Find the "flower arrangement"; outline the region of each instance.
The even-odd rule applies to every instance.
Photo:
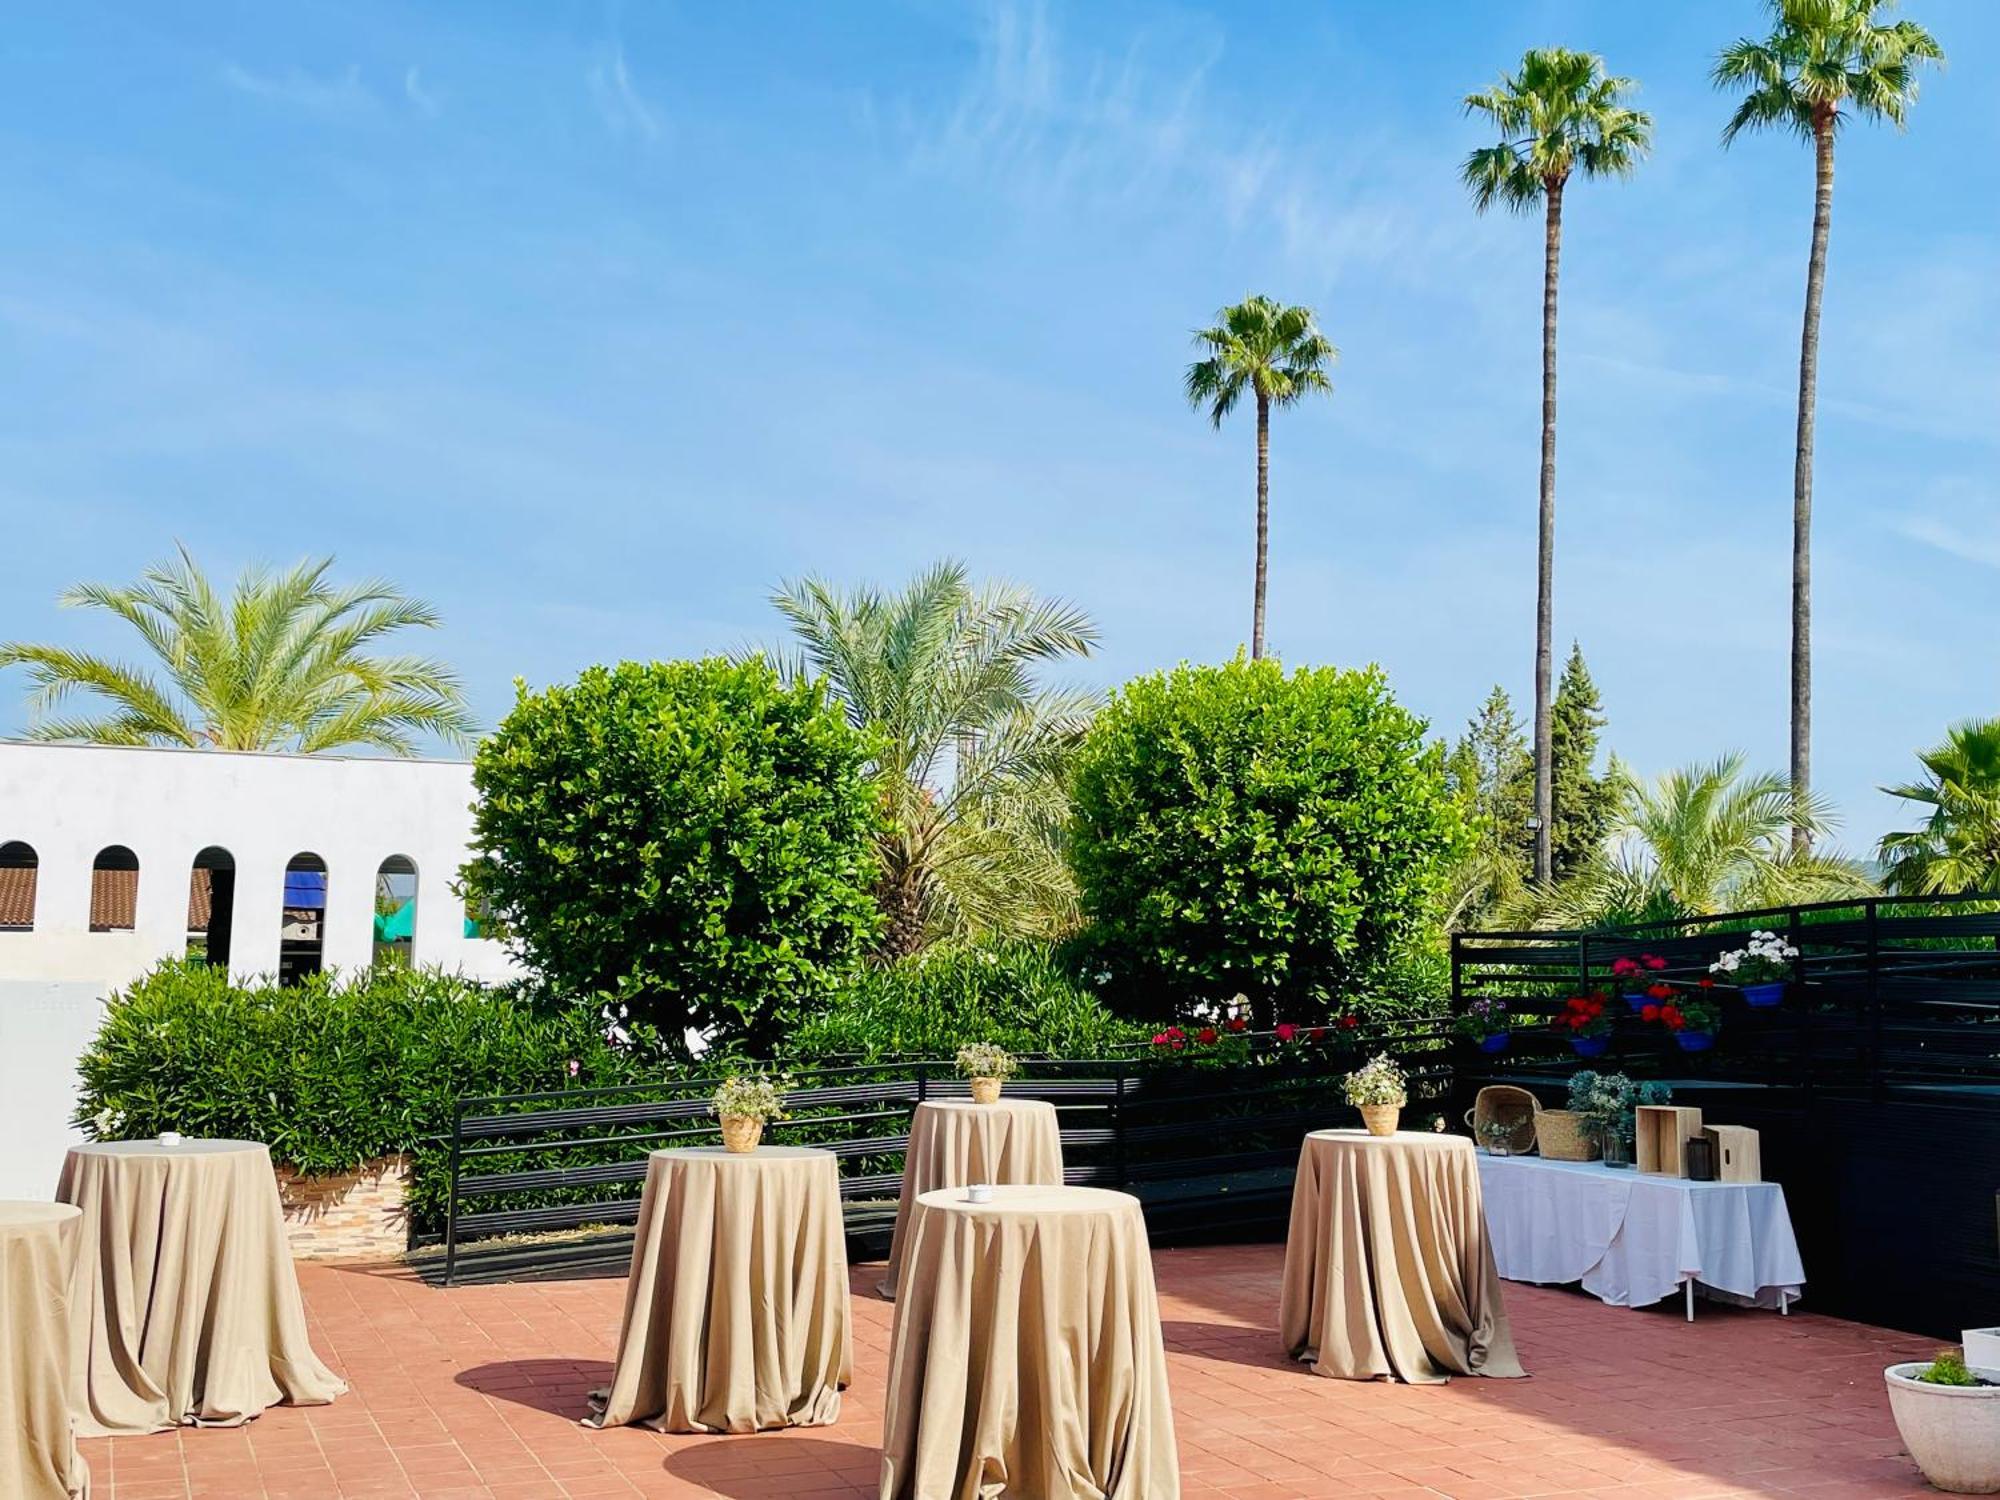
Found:
[[[1752,931],[1746,947],[1723,952],[1709,967],[1711,974],[1746,991],[1768,985],[1781,985],[1791,977],[1800,950],[1769,931]]]
[[[1643,993],[1656,982],[1649,977],[1668,968],[1666,958],[1651,954],[1642,954],[1636,957],[1622,956],[1614,960],[1611,966],[1615,987],[1629,998]]]
[[[1642,1104],[1650,1105],[1666,1103],[1672,1097],[1668,1085],[1654,1081],[1636,1082],[1624,1073],[1599,1073],[1592,1070],[1580,1070],[1571,1076],[1568,1088],[1568,1108],[1583,1117],[1600,1130],[1617,1130],[1621,1139],[1629,1139],[1633,1133],[1635,1107]]]
[[[1386,1105],[1400,1107],[1407,1102],[1407,1081],[1405,1073],[1388,1054],[1379,1054],[1361,1067],[1345,1076],[1343,1084],[1345,1098],[1350,1105],[1361,1107]]]
[[[956,1055],[956,1065],[960,1075],[969,1079],[976,1078],[1006,1079],[1019,1072],[1019,1060],[995,1043],[976,1043],[961,1048]]]
[[[1695,992],[1674,997],[1656,1003],[1649,1001],[1639,1013],[1643,1021],[1659,1023],[1675,1034],[1687,1033],[1712,1036],[1720,1028],[1721,1008],[1699,988]]]
[[[1499,1035],[1503,1036],[1510,1030],[1511,1018],[1509,1009],[1504,1000],[1494,997],[1477,997],[1452,1018],[1452,1028],[1459,1036],[1476,1043],[1484,1043],[1487,1038]]]
[[[711,1099],[710,1112],[719,1118],[739,1117],[764,1121],[784,1119],[783,1095],[792,1085],[792,1080],[786,1075],[729,1074]]]
[[[1587,995],[1573,996],[1565,1001],[1563,1011],[1557,1014],[1552,1023],[1559,1032],[1566,1032],[1573,1037],[1594,1038],[1608,1036],[1612,1028],[1611,1018],[1606,1013],[1606,996],[1597,993]]]

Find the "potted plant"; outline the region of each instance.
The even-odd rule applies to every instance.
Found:
[[[1635,1107],[1668,1102],[1672,1093],[1666,1084],[1652,1081],[1637,1083],[1624,1073],[1601,1073],[1581,1069],[1569,1078],[1567,1106],[1595,1133],[1606,1166],[1626,1167],[1631,1165],[1630,1148],[1634,1132]]]
[[[1452,1025],[1455,1032],[1487,1053],[1497,1053],[1504,1050],[1508,1044],[1510,1032],[1510,1012],[1504,1000],[1492,997],[1478,997],[1469,1002],[1465,1008],[1453,1017]]]
[[[1379,1054],[1344,1078],[1344,1092],[1348,1103],[1358,1109],[1369,1134],[1375,1136],[1394,1136],[1400,1111],[1407,1101],[1407,1085],[1405,1073],[1387,1054]]]
[[[1606,996],[1594,993],[1589,995],[1573,996],[1566,1000],[1564,1010],[1554,1018],[1553,1025],[1559,1033],[1566,1035],[1572,1050],[1579,1056],[1591,1057],[1600,1056],[1608,1049],[1612,1027],[1612,1020],[1606,1013]]]
[[[1611,968],[1615,986],[1623,995],[1629,1008],[1636,1011],[1643,1005],[1649,988],[1656,983],[1653,976],[1667,967],[1667,959],[1653,954],[1642,954],[1636,957],[1622,956],[1613,961]]]
[[[999,1099],[1004,1080],[1018,1072],[1018,1060],[1003,1048],[993,1043],[976,1043],[961,1048],[956,1057],[958,1072],[969,1080],[971,1094],[974,1101],[983,1104],[995,1103]]]
[[[1971,1494],[2000,1493],[2000,1373],[1969,1368],[1958,1349],[1940,1350],[1932,1361],[1890,1365],[1884,1372],[1892,1414],[1904,1445],[1930,1484],[1943,1491]]]
[[[1711,975],[1737,987],[1748,1005],[1760,1008],[1775,1007],[1782,1002],[1786,984],[1793,973],[1799,950],[1770,931],[1753,931],[1746,947],[1723,952],[1710,967]]]
[[[766,1121],[784,1119],[783,1094],[790,1085],[790,1079],[782,1076],[773,1077],[754,1073],[728,1075],[711,1100],[711,1113],[719,1118],[723,1142],[729,1152],[741,1154],[754,1151],[761,1140]]]
[[[1657,1002],[1649,1002],[1641,1012],[1642,1020],[1659,1023],[1668,1029],[1683,1052],[1698,1052],[1712,1049],[1721,1024],[1720,1007],[1702,991]]]

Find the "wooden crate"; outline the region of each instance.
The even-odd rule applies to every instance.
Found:
[[[1698,1107],[1664,1105],[1658,1106],[1641,1105],[1635,1109],[1635,1161],[1639,1172],[1681,1177],[1687,1174],[1685,1142],[1702,1131],[1702,1110]]]
[[[1754,1128],[1729,1125],[1717,1125],[1704,1128],[1702,1133],[1716,1144],[1716,1180],[1722,1182],[1760,1182],[1761,1178],[1759,1132]]]

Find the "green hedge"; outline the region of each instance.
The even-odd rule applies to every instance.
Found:
[[[605,1044],[591,1009],[544,1010],[517,994],[434,971],[384,967],[343,981],[318,975],[296,986],[235,987],[222,970],[189,960],[164,964],[111,1001],[101,1029],[80,1063],[83,1085],[76,1121],[99,1138],[144,1138],[170,1128],[191,1136],[252,1139],[267,1143],[274,1159],[310,1172],[338,1172],[386,1154],[410,1150],[417,1158],[411,1208],[420,1229],[432,1228],[440,1214],[445,1183],[434,1141],[449,1132],[454,1102],[461,1096],[585,1087],[639,1081],[635,1064]]]
[[[795,1064],[834,1058],[872,1060],[893,1056],[951,1058],[965,1044],[991,1040],[1014,1052],[1081,1058],[1103,1056],[1149,1038],[1152,1030],[1117,1018],[1041,944],[1022,942],[934,949],[907,960],[867,969],[824,1009],[799,1027],[783,1050]]]

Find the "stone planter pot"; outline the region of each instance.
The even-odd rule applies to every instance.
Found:
[[[747,1115],[726,1114],[721,1116],[720,1125],[724,1146],[731,1153],[746,1154],[754,1151],[760,1143],[766,1122],[760,1117]]]
[[[410,1159],[403,1154],[368,1162],[351,1172],[308,1176],[283,1163],[274,1169],[289,1244],[294,1259],[395,1260],[410,1247],[407,1196],[411,1172]]]
[[[991,1104],[997,1102],[1001,1096],[1003,1080],[996,1077],[974,1077],[969,1080],[970,1093],[974,1102],[982,1104]]]
[[[1902,1441],[1926,1478],[1936,1488],[1957,1494],[2000,1494],[2000,1384],[1971,1387],[1935,1386],[1910,1377],[1925,1365],[1922,1361],[1888,1366],[1885,1377],[1890,1406]],[[1999,1378],[1992,1370],[1974,1370],[1988,1380]]]
[[[1368,1133],[1373,1136],[1393,1136],[1397,1131],[1401,1105],[1392,1104],[1357,1105]]]

